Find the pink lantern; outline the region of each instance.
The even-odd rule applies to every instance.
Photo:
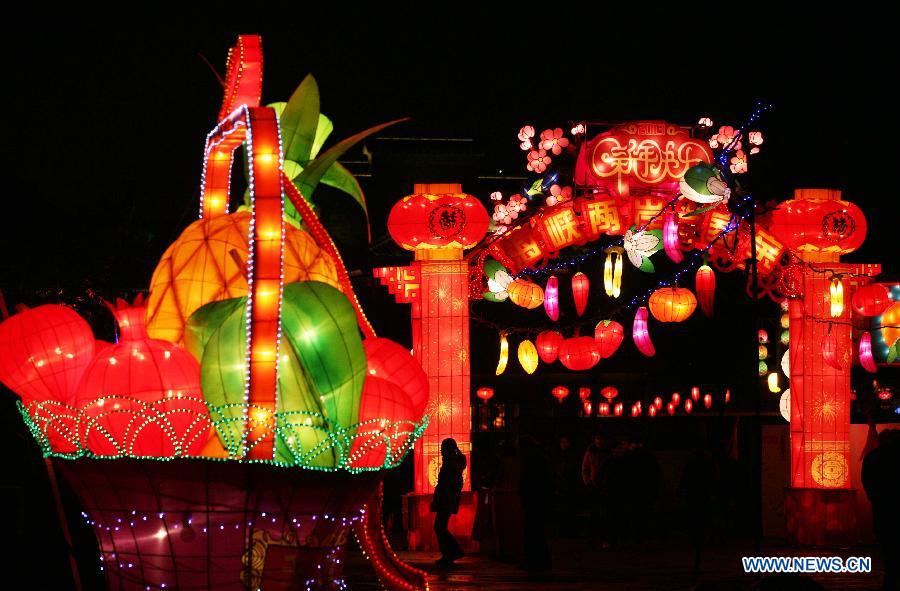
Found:
[[[589,293],[589,287],[590,283],[588,278],[584,273],[578,272],[572,277],[572,291],[577,315],[580,316],[584,313],[588,299]]]
[[[643,355],[650,357],[654,356],[656,352],[649,335],[647,322],[648,316],[648,309],[643,306],[636,311],[633,323],[633,331],[632,335],[636,346]]]
[[[873,357],[872,349],[871,336],[869,332],[864,332],[861,336],[859,343],[859,360],[862,367],[871,373],[875,373],[878,370]]]
[[[559,300],[558,279],[555,275],[548,278],[544,294],[544,300],[543,302],[545,310],[549,318],[554,321],[557,321],[559,317]]]
[[[678,233],[678,223],[677,214],[671,210],[666,213],[665,218],[663,232],[663,238],[664,248],[667,255],[672,261],[677,263],[682,261],[684,257],[680,247],[680,243]]]
[[[557,360],[559,349],[564,340],[563,336],[560,332],[554,331],[544,331],[539,333],[535,341],[536,346],[540,359],[545,363],[552,363]]]

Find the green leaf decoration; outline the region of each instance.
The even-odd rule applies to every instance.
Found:
[[[505,301],[505,297],[503,300],[497,298],[493,292],[489,291],[485,291],[483,294],[483,299],[491,302],[498,303]]]
[[[283,162],[283,172],[292,180],[298,176],[303,170],[303,165],[293,161],[285,159]]]
[[[900,339],[897,339],[890,348],[887,355],[886,360],[887,363],[893,363],[900,355]]]
[[[486,257],[484,263],[483,270],[486,277],[490,279],[493,279],[498,271],[506,271],[505,266],[495,259],[491,257]]]
[[[717,203],[704,207],[699,208],[688,213],[680,214],[679,213],[680,217],[691,217],[701,215],[718,207],[721,202],[717,202]]]
[[[272,103],[267,106],[275,111],[277,117],[280,119],[285,108],[287,104],[285,101],[280,101],[278,102]]]
[[[367,210],[364,194],[356,178],[339,162],[335,162],[332,166],[327,169],[321,179],[322,184],[338,189],[350,196],[360,205],[364,212]]]
[[[648,273],[655,273],[655,267],[651,259],[645,256],[642,256],[642,262],[638,269],[643,272]]]
[[[320,107],[320,97],[317,83],[312,75],[307,75],[294,92],[286,104],[280,118],[283,154],[285,159],[300,163],[308,162],[312,157],[312,149],[315,142],[319,123]]]
[[[527,195],[532,196],[542,194],[542,190],[543,178],[542,178],[535,181],[527,191]]]
[[[325,142],[332,132],[334,127],[332,121],[326,116],[320,113],[317,123],[317,126],[313,143],[311,148],[310,157],[315,159]]]

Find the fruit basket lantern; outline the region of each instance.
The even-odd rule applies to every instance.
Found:
[[[165,252],[152,278],[149,298],[109,304],[119,328],[116,344],[96,340],[87,322],[65,305],[44,305],[19,312],[0,324],[0,379],[20,396],[20,413],[55,470],[71,485],[97,538],[108,589],[180,589],[341,589],[341,552],[353,531],[388,589],[425,589],[424,574],[400,562],[388,546],[380,525],[380,472],[397,466],[424,429],[429,386],[422,368],[402,345],[376,337],[355,296],[339,254],[307,201],[284,171],[279,118],[274,108],[260,107],[262,56],[259,37],[243,35],[229,54],[225,101],[206,143],[200,215]],[[245,146],[249,184],[247,206],[229,213],[229,183],[235,148]],[[285,220],[286,203],[300,220]]]

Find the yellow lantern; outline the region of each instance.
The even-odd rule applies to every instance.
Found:
[[[623,264],[622,260],[623,258],[624,248],[617,246],[612,246],[606,249],[606,258],[604,266],[604,286],[606,294],[611,297],[615,298],[619,297],[621,290],[621,280]]]
[[[832,318],[838,318],[843,314],[844,306],[844,293],[842,281],[836,277],[832,279],[830,287],[830,314]]]
[[[500,338],[500,353],[497,367],[495,372],[497,376],[501,375],[506,369],[508,361],[509,346],[506,333],[501,333]]]
[[[536,347],[530,340],[526,339],[519,344],[517,353],[520,364],[525,371],[529,374],[533,374],[538,365],[538,355]]]
[[[529,309],[533,309],[542,305],[544,298],[544,294],[543,290],[540,286],[529,280],[523,279],[518,279],[509,284],[507,291],[510,300],[517,305]]]
[[[777,372],[770,372],[767,379],[769,392],[776,393],[782,392],[779,383],[779,377]]]

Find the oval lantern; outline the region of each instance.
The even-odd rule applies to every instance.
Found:
[[[632,335],[634,343],[640,352],[646,356],[650,357],[655,355],[655,349],[649,335],[647,322],[648,316],[648,312],[647,308],[642,306],[637,309],[633,323]]]
[[[703,400],[704,405],[706,409],[710,409],[712,405],[712,398],[711,394],[706,394],[704,395]]]
[[[770,229],[786,247],[818,260],[836,260],[839,255],[853,252],[861,246],[867,233],[867,226],[864,214],[855,204],[842,200],[840,191],[827,189],[796,189],[793,199],[782,203],[772,213]]]
[[[529,374],[533,374],[538,365],[538,354],[534,344],[530,340],[526,339],[519,343],[517,353],[519,362],[523,369]]]
[[[476,392],[477,397],[486,402],[494,396],[494,392],[493,388],[487,387],[481,387]]]
[[[697,270],[695,277],[695,287],[698,301],[703,312],[707,317],[712,317],[714,312],[714,305],[716,281],[715,273],[712,268],[705,264]]]
[[[544,297],[543,289],[532,281],[524,279],[516,279],[507,287],[507,291],[510,301],[519,306],[528,309],[533,309],[538,307],[543,303]]]
[[[691,413],[693,409],[693,401],[690,399],[686,399],[684,403],[684,408],[686,413]]]
[[[609,414],[609,404],[604,402],[602,402],[598,404],[598,410],[597,414],[601,416],[608,416]]]
[[[368,374],[381,379],[386,379],[401,388],[409,399],[409,403],[415,416],[413,420],[418,421],[423,416],[429,397],[429,389],[428,378],[421,365],[405,347],[389,339],[377,337],[363,339],[363,346],[366,358]]]
[[[838,318],[842,316],[844,309],[844,293],[843,282],[838,278],[836,277],[832,279],[829,289],[830,301],[830,314],[832,318]]]
[[[667,411],[669,415],[674,415],[676,411],[676,404],[673,402],[669,402],[667,405]]]
[[[583,387],[579,388],[579,398],[582,400],[586,400],[590,399],[591,393],[591,392],[590,388],[586,387]]]
[[[651,417],[655,417],[658,411],[657,407],[653,405],[651,405],[648,409],[648,415]]]
[[[602,320],[595,326],[594,337],[597,342],[602,360],[613,355],[621,344],[624,338],[624,328],[620,323],[610,320]]]
[[[661,322],[681,322],[690,317],[697,305],[697,301],[693,293],[689,289],[677,287],[663,287],[653,292],[649,299],[649,308],[654,317]]]
[[[501,333],[500,338],[500,347],[497,367],[494,373],[498,376],[504,373],[507,367],[509,352],[509,345],[506,333]]]
[[[669,210],[665,215],[663,234],[663,239],[664,249],[667,255],[673,262],[677,263],[682,261],[684,257],[680,247],[678,217],[674,210]]]
[[[695,401],[695,402],[699,400],[700,396],[700,388],[694,385],[691,389],[691,399]]]
[[[616,403],[614,406],[613,412],[615,416],[620,416],[623,414],[624,404],[620,402],[621,403]]]
[[[593,337],[574,337],[565,340],[560,347],[559,352],[559,359],[563,366],[574,371],[582,371],[590,369],[596,365],[601,359],[599,349],[596,342]]]
[[[606,398],[609,402],[618,396],[619,392],[617,388],[613,386],[607,386],[602,389],[600,393],[602,397]]]
[[[387,223],[388,231],[396,243],[407,250],[450,248],[465,249],[474,247],[485,235],[491,222],[486,209],[476,197],[463,193],[442,193],[438,194],[420,193],[405,197],[392,207]]]
[[[851,301],[853,309],[859,314],[863,316],[876,316],[880,315],[891,305],[891,301],[889,293],[886,287],[880,284],[870,284],[859,288],[854,293]]]
[[[577,315],[582,316],[586,308],[589,295],[589,289],[590,283],[588,278],[584,273],[578,272],[572,277],[572,293]]]
[[[545,310],[549,318],[554,321],[558,320],[559,316],[559,301],[558,278],[555,276],[551,276],[547,282],[544,293],[544,300],[543,302]]]
[[[867,371],[871,373],[874,373],[878,370],[874,360],[872,349],[871,336],[869,332],[864,332],[861,336],[859,343],[858,355],[861,366]]]
[[[900,337],[900,328],[896,328],[900,325],[900,302],[893,302],[884,312],[882,316],[881,327],[882,336],[888,347],[893,346]]]
[[[30,403],[48,400],[71,403],[77,386],[95,353],[95,340],[88,323],[73,310],[65,306],[50,304],[28,309],[11,316],[0,324],[0,381],[21,397],[24,405],[28,407]]]
[[[680,404],[681,400],[681,398],[680,393],[676,392],[674,392],[671,397],[671,401],[676,405]]]
[[[612,246],[606,249],[606,258],[604,264],[604,288],[607,295],[614,298],[618,298],[621,292],[621,278],[622,276],[624,248],[619,246]]]
[[[541,360],[545,363],[552,363],[557,360],[559,348],[564,340],[563,335],[556,331],[544,331],[539,333],[535,341],[537,352]]]
[[[590,400],[583,400],[582,403],[584,416],[591,416],[592,412],[592,404]]]
[[[559,403],[562,403],[565,398],[569,396],[569,389],[564,386],[558,386],[552,389],[552,395],[557,399]]]
[[[838,350],[838,343],[835,334],[830,332],[822,339],[821,348],[822,356],[827,365],[837,370],[841,371],[843,368],[842,363],[843,357]],[[765,372],[760,368],[761,375]]]
[[[655,397],[653,401],[653,405],[657,408],[661,408],[663,404],[663,401],[661,397],[657,396],[658,397]]]

